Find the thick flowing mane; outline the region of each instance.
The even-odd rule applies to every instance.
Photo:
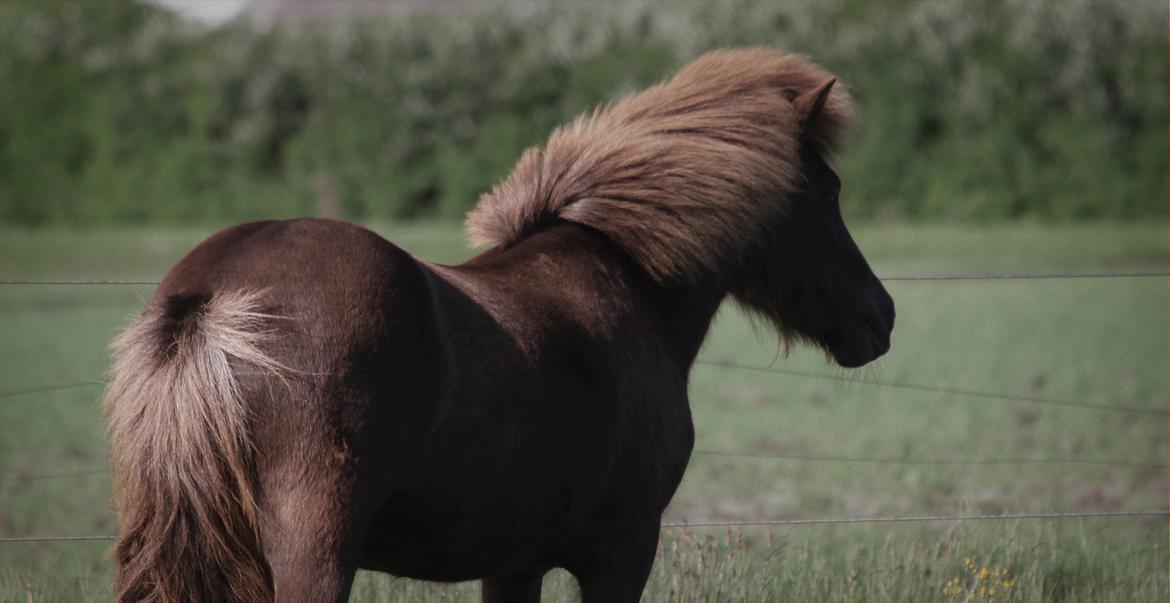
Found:
[[[835,86],[823,108],[807,123],[791,101],[833,77],[802,57],[763,49],[708,52],[667,81],[585,116],[554,132],[543,149],[534,147],[525,152],[510,175],[481,197],[466,221],[472,244],[511,245],[561,219],[585,225],[606,234],[658,281],[688,280],[738,264],[747,246],[758,240],[785,210],[787,197],[801,183],[799,149],[802,139],[823,155],[835,150],[851,114],[851,100],[841,86]]]

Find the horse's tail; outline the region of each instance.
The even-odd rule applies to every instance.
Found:
[[[114,588],[119,601],[192,601],[271,601],[274,597],[271,574],[261,543],[254,463],[247,406],[235,371],[258,371],[279,374],[282,367],[258,347],[270,331],[272,317],[259,311],[259,294],[228,292],[203,295],[175,295],[152,300],[140,318],[112,345],[116,359],[105,403],[121,526],[115,552],[117,567]]]

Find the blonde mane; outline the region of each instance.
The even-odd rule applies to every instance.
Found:
[[[708,52],[668,80],[610,106],[602,107],[553,132],[544,148],[528,148],[510,175],[479,199],[465,221],[471,243],[509,246],[561,219],[585,225],[604,233],[658,281],[690,280],[737,264],[748,247],[785,213],[787,196],[801,183],[799,149],[802,139],[822,154],[835,150],[851,114],[850,98],[840,85],[834,86],[824,107],[808,124],[791,101],[833,77],[802,57],[762,48]]]

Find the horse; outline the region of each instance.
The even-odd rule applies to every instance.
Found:
[[[695,435],[687,395],[688,374],[718,308],[729,297],[775,328],[784,345],[806,341],[846,368],[864,365],[889,350],[895,306],[845,228],[838,205],[840,181],[829,165],[851,117],[851,99],[835,77],[801,56],[760,48],[708,52],[664,82],[582,116],[523,154],[512,172],[478,200],[466,222],[471,241],[489,249],[459,266],[424,262],[363,227],[323,218],[252,222],[227,228],[195,247],[168,272],[135,322],[113,343],[112,381],[104,402],[120,518],[114,586],[119,601],[345,602],[358,567],[429,581],[482,580],[483,601],[539,602],[543,574],[557,567],[573,574],[584,602],[638,601],[653,565],[662,516],[688,465]]]

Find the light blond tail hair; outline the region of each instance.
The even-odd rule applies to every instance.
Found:
[[[259,293],[223,292],[201,297],[153,300],[139,319],[111,346],[115,356],[112,382],[105,401],[116,496],[120,514],[120,534],[114,551],[117,567],[114,587],[118,601],[154,601],[162,603],[201,601],[270,601],[274,598],[270,573],[261,544],[248,410],[235,371],[241,367],[278,373],[283,368],[258,347],[269,336],[272,317],[261,312]]]

